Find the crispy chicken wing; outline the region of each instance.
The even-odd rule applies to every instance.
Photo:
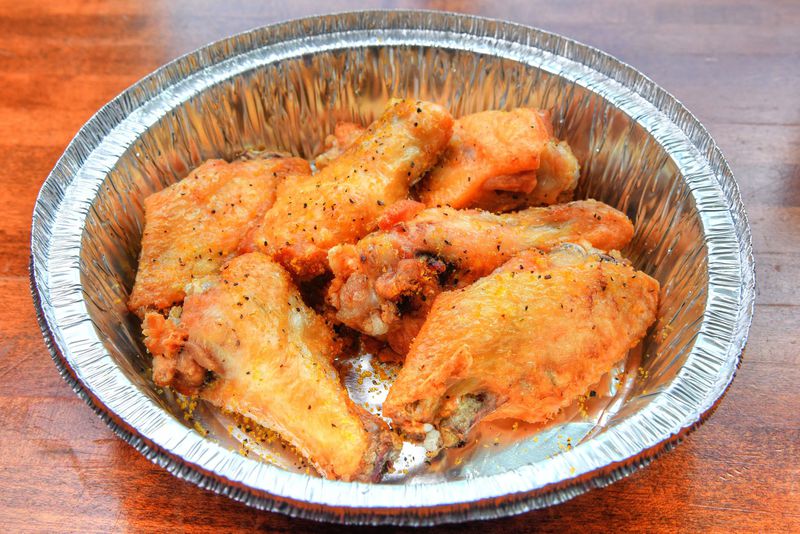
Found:
[[[554,139],[549,112],[528,108],[519,108],[511,111],[487,111],[464,116],[456,121],[451,140],[442,159],[419,186],[419,197],[427,206],[475,207],[495,211],[504,211],[526,206],[546,205],[570,199],[579,177],[578,163],[567,144]]]
[[[537,250],[524,251],[488,276],[467,287],[439,295],[383,405],[383,411],[406,435],[420,440],[432,424],[440,434],[443,446],[454,446],[463,443],[470,428],[479,420],[512,418],[534,423],[546,421],[594,384],[636,345],[656,318],[659,283],[621,260],[568,243],[548,253]]]
[[[501,190],[497,188],[490,194],[483,195],[477,206],[483,209],[496,212],[503,212],[530,206],[546,206],[571,200],[580,174],[580,166],[571,149],[567,143],[553,138],[547,142],[540,156],[540,165],[536,172],[537,184],[530,192]]]
[[[228,162],[221,160],[210,160],[202,164],[182,180],[145,199],[145,225],[142,240],[142,247],[136,279],[128,304],[130,310],[142,317],[147,309],[167,309],[183,300],[187,284],[215,275],[223,263],[232,257],[240,241],[254,221],[272,205],[278,183],[288,174],[310,174],[310,167],[306,161],[298,158],[270,158]]]
[[[209,285],[186,297],[180,317],[155,319],[156,313],[149,313],[145,331],[147,345],[154,354],[154,378],[159,385],[171,385],[186,393],[200,392],[201,397],[222,408],[248,416],[258,423],[277,432],[309,459],[324,476],[344,480],[375,480],[396,448],[395,441],[386,424],[351,401],[332,364],[338,346],[330,329],[320,316],[306,306],[286,271],[262,253],[251,253],[233,259]],[[213,372],[217,377],[204,387],[206,370]],[[187,375],[182,372],[193,364],[196,368]]]
[[[271,255],[299,279],[308,279],[327,271],[327,251],[339,243],[352,243],[374,229],[377,219],[389,205],[407,196],[409,187],[435,163],[451,137],[452,119],[448,112],[436,104],[401,100],[390,104],[380,118],[344,152],[315,175],[297,180],[287,180],[279,187],[275,204],[264,216],[258,228],[242,246],[243,250],[257,249]]]
[[[329,261],[334,277],[328,293],[328,301],[336,310],[336,319],[361,332],[387,340],[396,353],[404,354],[421,326],[434,299],[442,290],[462,287],[491,272],[520,251],[535,247],[547,249],[564,242],[586,241],[593,247],[607,251],[624,247],[634,234],[632,224],[624,214],[600,202],[589,200],[544,208],[531,208],[519,212],[499,215],[479,210],[455,210],[449,207],[424,209],[421,204],[410,201],[398,203],[381,220],[381,230],[370,234],[354,245],[340,245],[329,251]]]

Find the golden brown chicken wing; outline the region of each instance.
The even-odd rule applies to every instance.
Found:
[[[545,205],[570,199],[579,175],[578,163],[567,144],[554,139],[549,112],[528,108],[519,108],[511,111],[487,111],[464,116],[456,121],[450,143],[442,159],[419,186],[419,197],[427,206],[475,207],[496,211],[505,211],[519,207]]]
[[[329,253],[329,262],[335,278],[329,288],[328,301],[336,310],[336,319],[361,332],[387,340],[395,352],[404,354],[421,326],[436,295],[446,289],[462,287],[491,272],[520,251],[535,247],[548,249],[563,242],[587,241],[593,247],[606,251],[625,247],[633,235],[633,226],[624,214],[600,202],[588,200],[544,208],[531,208],[519,212],[499,215],[479,210],[455,210],[451,208],[424,208],[421,204],[410,201],[398,203],[389,210],[381,222],[382,229],[367,236],[354,245],[336,246]]]
[[[277,184],[288,174],[310,174],[308,162],[298,158],[268,158],[229,162],[221,160],[209,160],[190,173],[185,179],[145,198],[145,225],[142,240],[142,247],[136,279],[128,304],[130,310],[142,317],[147,309],[163,310],[181,302],[184,298],[186,285],[216,274],[223,263],[231,258],[241,240],[250,227],[273,203]]]
[[[508,191],[497,188],[490,194],[485,194],[477,205],[483,209],[496,212],[503,212],[530,206],[546,206],[571,200],[580,174],[580,166],[571,149],[567,143],[554,138],[549,140],[542,151],[540,158],[540,165],[536,172],[536,186],[528,193],[520,191]]]
[[[306,306],[285,270],[262,253],[251,253],[233,259],[209,285],[187,296],[179,317],[155,320],[155,328],[146,327],[147,343],[151,351],[166,349],[166,353],[154,354],[154,377],[157,384],[174,386],[186,393],[200,392],[201,397],[224,409],[245,415],[262,425],[277,432],[309,459],[324,476],[344,480],[375,480],[396,448],[395,441],[386,424],[351,401],[331,362],[338,348],[332,332],[323,319]],[[185,375],[178,367],[193,364],[202,372]],[[203,380],[208,369],[216,376],[207,386]],[[199,374],[201,381],[185,382]]]
[[[389,205],[407,196],[409,187],[435,163],[450,138],[453,120],[448,112],[436,104],[401,100],[391,103],[381,117],[343,153],[315,175],[297,180],[287,180],[279,187],[275,204],[263,217],[257,230],[242,246],[243,250],[260,250],[272,256],[300,279],[308,279],[327,271],[327,251],[339,243],[352,243],[374,229],[377,219]]]
[[[642,338],[655,319],[658,301],[659,283],[622,261],[569,243],[547,253],[537,250],[524,251],[488,276],[467,287],[439,295],[383,405],[383,412],[406,434],[419,440],[433,427],[440,433],[443,446],[455,446],[464,441],[470,428],[479,420],[511,418],[533,423],[546,421],[594,384]]]

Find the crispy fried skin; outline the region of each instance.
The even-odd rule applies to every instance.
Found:
[[[540,154],[547,142],[553,136],[548,113],[528,108],[519,108],[512,111],[486,111],[464,116],[456,121],[451,140],[442,159],[420,186],[420,200],[429,206],[447,205],[457,208],[472,207],[480,204],[483,198],[492,194],[495,189],[528,193],[536,186],[536,171],[540,164]]]
[[[504,211],[525,206],[553,204],[557,199],[566,200],[577,183],[578,165],[567,144],[554,139],[549,112],[528,108],[520,108],[510,111],[487,111],[464,116],[456,121],[450,143],[442,159],[419,186],[419,199],[429,206],[450,206],[456,208],[474,207],[496,211]]]
[[[183,301],[186,285],[216,274],[223,263],[232,257],[239,243],[250,227],[274,202],[277,184],[288,174],[310,174],[308,162],[298,158],[271,158],[229,162],[221,160],[210,160],[202,164],[181,181],[145,198],[145,224],[136,281],[128,303],[129,309],[142,318],[148,309],[164,310]]]
[[[329,135],[325,141],[325,151],[314,159],[314,165],[317,170],[321,170],[337,158],[365,132],[366,128],[358,124],[349,122],[341,122],[336,124],[333,135]]]
[[[173,363],[191,359],[201,368],[213,370],[218,377],[207,386],[196,382],[201,397],[222,408],[246,415],[260,424],[277,432],[308,458],[325,477],[346,480],[376,480],[396,446],[387,425],[351,401],[331,363],[338,347],[330,328],[320,316],[306,306],[285,269],[261,253],[251,253],[236,258],[224,267],[211,288],[186,296],[180,320],[174,327],[150,330],[151,336],[166,333],[168,340],[148,339],[148,347],[169,347]],[[172,344],[175,328],[184,341],[179,353]],[[170,360],[169,354],[156,355],[164,361],[163,369]],[[159,385],[175,385],[157,377]]]
[[[434,299],[442,290],[462,287],[491,272],[520,251],[534,247],[548,249],[563,242],[585,241],[601,250],[619,249],[627,245],[633,234],[633,226],[624,214],[600,202],[588,200],[544,208],[530,208],[523,211],[501,215],[478,210],[455,210],[447,207],[423,209],[421,204],[410,201],[401,202],[392,207],[380,222],[382,229],[367,236],[354,245],[336,246],[329,253],[329,262],[335,277],[328,291],[328,302],[337,310],[336,319],[361,332],[387,340],[396,352],[404,354],[421,326]]]
[[[467,287],[439,295],[383,405],[383,413],[409,436],[421,439],[425,423],[436,426],[446,447],[460,444],[477,420],[512,418],[536,424],[547,420],[594,384],[642,338],[655,319],[658,302],[659,285],[653,278],[612,257],[571,244],[560,247],[547,254],[537,250],[524,251],[488,276]]]
[[[376,221],[388,205],[406,197],[410,186],[435,163],[450,138],[453,118],[442,107],[431,103],[400,100],[390,104],[379,119],[368,128],[346,151],[316,174],[308,178],[286,181],[279,187],[275,204],[264,216],[255,234],[242,245],[242,250],[259,250],[271,255],[299,279],[309,279],[327,271],[327,251],[337,244],[354,242],[375,228]]]
[[[546,206],[571,200],[580,174],[580,166],[567,143],[554,138],[549,140],[542,152],[540,166],[536,172],[537,183],[535,188],[528,193],[495,189],[492,194],[483,196],[476,206],[483,209],[496,212],[503,212],[530,206]]]
[[[153,380],[156,385],[163,386],[168,386],[185,395],[197,394],[198,388],[203,384],[208,370],[219,371],[219,363],[208,355],[204,353],[198,353],[191,347],[187,350],[183,350],[189,333],[181,326],[179,319],[181,307],[174,307],[166,319],[161,313],[150,311],[146,312],[142,325],[145,346],[153,356]]]
[[[496,212],[504,212],[527,207],[544,206],[571,201],[580,173],[580,166],[568,144],[553,137],[549,114],[545,111],[521,108],[511,112],[491,111],[468,115],[455,121],[453,135],[441,161],[417,187],[420,199],[429,206],[449,205],[456,208],[471,207]],[[315,159],[316,168],[322,168],[340,155],[365,128],[352,122],[337,123],[334,134],[326,138],[326,151]]]

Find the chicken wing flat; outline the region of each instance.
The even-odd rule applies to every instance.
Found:
[[[419,186],[419,199],[429,206],[450,206],[456,208],[475,207],[495,211],[505,211],[521,207],[544,205],[569,200],[579,178],[579,166],[568,145],[554,138],[549,113],[531,108],[518,108],[511,111],[487,111],[464,116],[456,121],[451,140],[442,159]]]
[[[562,246],[549,253],[533,250],[523,252],[486,277],[465,288],[439,295],[383,405],[383,413],[408,436],[421,440],[430,424],[440,433],[442,444],[447,447],[463,443],[470,428],[479,420],[510,418],[532,423],[545,422],[599,380],[641,340],[656,317],[659,283],[621,260],[571,244]]]
[[[186,393],[199,392],[202,398],[224,409],[245,415],[262,425],[277,432],[307,458],[326,477],[345,480],[376,480],[396,447],[394,439],[386,424],[351,401],[332,364],[338,347],[330,328],[320,316],[306,306],[286,270],[263,254],[251,253],[235,258],[226,265],[211,286],[186,296],[181,314],[166,319],[155,313],[149,313],[145,325],[146,343],[154,355],[154,377],[157,384],[174,386]],[[178,368],[194,363],[201,379],[188,384]],[[216,377],[206,386],[202,378],[211,370]],[[164,348],[169,354],[157,354]]]
[[[381,117],[338,157],[313,176],[296,180],[287,180],[279,187],[275,204],[263,217],[259,226],[243,245],[242,250],[259,250],[271,255],[299,279],[309,279],[327,271],[327,251],[339,243],[353,243],[375,228],[376,221],[388,205],[407,197],[410,186],[435,163],[449,140],[452,130],[452,118],[446,110],[432,103],[401,100],[390,103]]]
[[[239,243],[250,227],[274,203],[277,185],[286,175],[311,174],[307,161],[297,158],[269,158],[229,162],[221,160],[210,160],[202,164],[182,180],[145,199],[145,225],[142,240],[142,248],[135,283],[128,303],[129,309],[142,318],[147,309],[166,310],[184,299],[186,285],[216,274],[222,264],[233,256]]]
[[[329,253],[329,261],[334,277],[328,292],[328,301],[336,310],[336,319],[356,330],[386,340],[396,353],[405,354],[411,341],[419,330],[435,297],[443,290],[462,287],[488,274],[521,251],[531,248],[549,249],[563,242],[585,241],[595,248],[607,251],[623,248],[633,236],[633,225],[624,214],[600,202],[589,200],[543,208],[534,208],[502,215],[479,210],[456,210],[448,207],[423,209],[423,205],[410,201],[398,203],[384,215],[379,231],[370,234],[355,244],[334,247]]]

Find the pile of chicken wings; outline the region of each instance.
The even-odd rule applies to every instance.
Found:
[[[593,386],[643,338],[656,317],[660,285],[619,255],[634,235],[633,224],[622,212],[595,200],[571,201],[581,170],[568,144],[555,138],[548,112],[527,108],[476,113],[456,119],[442,106],[425,101],[393,100],[370,126],[341,122],[315,161],[273,155],[205,162],[179,182],[145,199],[145,222],[139,266],[128,307],[141,318],[145,343],[153,358],[153,382],[247,417],[274,431],[294,447],[326,478],[377,482],[405,440],[458,448],[478,421],[512,419],[533,423],[545,422]],[[382,407],[383,419],[352,402],[334,365],[355,335],[378,342],[403,365]]]

